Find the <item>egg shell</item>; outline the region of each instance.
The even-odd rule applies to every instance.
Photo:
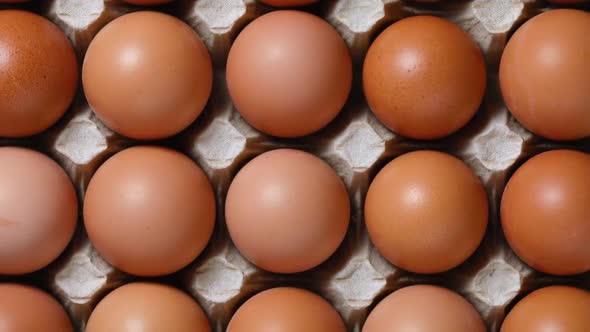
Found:
[[[233,43],[228,56],[226,76],[228,88],[235,107],[250,125],[267,134],[282,137],[297,137],[313,133],[327,125],[340,112],[348,97],[352,82],[352,63],[348,48],[338,33],[330,24],[316,16],[304,12],[288,10],[279,10],[259,17],[244,28]]]
[[[446,271],[462,263],[475,251],[484,236],[488,220],[488,203],[485,191],[481,182],[471,169],[460,160],[450,155],[435,151],[417,151],[401,155],[386,165],[373,180],[369,188],[365,203],[365,220],[370,238],[380,253],[393,264],[403,269],[418,273],[436,273]]]
[[[244,303],[233,316],[227,328],[227,332],[273,332],[277,331],[284,332],[345,332],[346,328],[337,311],[323,298],[309,291],[297,288],[287,287],[281,287],[267,290],[257,294]]]
[[[90,44],[84,60],[82,76],[85,93],[89,104],[98,117],[111,129],[125,136],[137,139],[158,139],[176,134],[191,124],[203,111],[212,89],[212,63],[207,49],[198,35],[191,27],[175,17],[162,13],[147,11],[141,11],[124,15],[112,21],[99,31]]]
[[[371,311],[363,327],[362,332],[397,332],[401,331],[424,332],[436,331],[441,332],[485,332],[486,328],[477,310],[466,300],[458,294],[442,287],[427,285],[414,285],[397,290],[378,303],[376,307]]]
[[[584,3],[589,1],[587,0],[546,0],[547,2],[559,4],[579,4]]]
[[[503,194],[501,204],[501,219],[503,230],[510,245],[521,259],[539,271],[559,275],[569,275],[590,271],[590,247],[588,243],[590,236],[590,206],[586,203],[590,202],[590,155],[572,150],[554,150],[539,154],[530,159],[517,169],[508,182]]]
[[[587,90],[590,85],[590,68],[587,64],[590,50],[590,13],[579,10],[560,9],[546,12],[533,17],[521,26],[510,39],[502,55],[499,72],[500,86],[505,103],[512,115],[525,127],[537,135],[556,140],[574,140],[590,136],[590,95]]]
[[[145,5],[147,6],[158,5],[172,2],[173,0],[122,0],[125,1],[125,2],[137,5]]]
[[[184,267],[196,258],[203,250],[211,237],[215,220],[215,201],[212,188],[206,176],[196,163],[181,153],[169,149],[158,147],[140,146],[130,148],[116,154],[105,162],[93,176],[87,188],[84,205],[84,222],[88,236],[99,253],[110,263],[119,269],[132,274],[143,276],[154,276],[172,273]]]
[[[0,88],[0,137],[20,137],[38,134],[51,126],[66,112],[72,101],[76,91],[78,76],[78,66],[76,56],[70,42],[63,32],[50,21],[36,14],[18,10],[0,10]]]
[[[61,167],[54,161],[48,157],[36,151],[18,147],[0,147],[0,274],[22,274],[32,272],[45,267],[59,256],[64,250],[72,238],[76,227],[78,215],[77,195],[70,179]]]
[[[302,6],[309,5],[317,2],[320,0],[258,0],[259,2],[276,7],[283,7]]]
[[[195,300],[180,290],[167,285],[145,282],[135,282],[119,287],[102,299],[93,311],[87,323],[85,332],[134,332],[138,331],[147,332],[172,331],[210,332],[211,330],[208,320],[203,310]]]
[[[585,290],[567,286],[550,286],[535,291],[525,297],[516,304],[508,314],[503,323],[500,332],[532,332],[541,331],[586,332],[590,326],[590,292]]]
[[[0,283],[0,332],[35,331],[74,332],[70,319],[61,304],[48,294],[41,290],[30,286],[11,283]]]
[[[292,273],[304,271],[319,265],[334,253],[344,238],[348,228],[350,216],[350,200],[345,186],[340,178],[329,165],[319,158],[302,151],[290,149],[278,149],[263,154],[255,158],[243,167],[233,180],[227,194],[225,210],[226,222],[231,239],[242,254],[254,264],[266,270],[281,273]]]
[[[486,68],[483,56],[478,46],[460,27],[445,19],[432,16],[415,16],[398,21],[383,31],[370,46],[363,65],[363,88],[369,106],[378,119],[389,128],[400,135],[417,139],[434,139],[449,135],[466,125],[478,110],[484,96],[486,85]]]

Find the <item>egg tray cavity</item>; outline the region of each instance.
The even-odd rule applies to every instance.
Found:
[[[213,236],[205,252],[186,268],[174,274],[151,280],[176,286],[191,294],[205,310],[215,331],[224,331],[232,315],[242,303],[257,292],[277,286],[294,286],[308,289],[321,295],[333,304],[345,321],[349,331],[359,331],[371,309],[384,297],[400,287],[425,283],[441,285],[462,294],[478,309],[490,331],[498,331],[507,312],[523,296],[540,287],[556,284],[568,284],[590,290],[590,273],[571,277],[555,277],[536,272],[519,260],[507,245],[499,220],[499,205],[505,184],[516,168],[533,155],[550,149],[567,148],[590,152],[590,139],[566,143],[552,142],[530,134],[510,116],[499,93],[497,72],[500,56],[510,34],[527,19],[549,8],[545,2],[538,0],[498,0],[448,1],[436,4],[420,4],[395,0],[334,0],[303,8],[326,19],[340,32],[350,48],[354,63],[353,90],[342,112],[328,127],[313,135],[295,139],[280,139],[260,134],[249,126],[234,109],[227,92],[224,74],[226,58],[232,42],[242,28],[252,20],[273,9],[250,0],[177,0],[170,4],[149,9],[169,13],[187,22],[204,40],[212,57],[215,71],[213,92],[204,113],[185,131],[169,139],[146,142],[131,140],[111,132],[93,114],[86,101],[80,83],[76,98],[65,117],[49,130],[39,135],[23,139],[0,139],[1,146],[17,145],[37,149],[58,161],[74,182],[80,201],[94,172],[108,157],[129,146],[148,144],[166,146],[183,152],[198,162],[208,175],[216,193],[218,215]],[[260,270],[245,260],[233,246],[224,223],[223,209],[226,192],[233,177],[246,162],[265,151],[281,147],[289,147],[308,151],[326,160],[341,176],[348,187],[352,204],[351,224],[343,244],[327,262],[309,271],[291,275],[279,275]],[[397,136],[379,123],[369,110],[362,93],[361,76],[362,61],[369,45],[384,28],[405,16],[431,14],[448,18],[465,29],[483,50],[488,68],[488,85],[485,98],[477,115],[465,128],[445,139],[433,141],[416,141]],[[381,167],[400,154],[421,149],[433,149],[448,152],[464,160],[476,173],[485,185],[491,207],[489,223],[485,238],[475,254],[459,267],[441,274],[419,275],[397,269],[382,258],[369,241],[363,219],[363,204],[369,184]],[[0,281],[11,281],[35,285],[52,293],[65,307],[77,331],[83,331],[90,313],[103,296],[120,285],[141,279],[113,269],[92,247],[79,220],[77,232],[72,242],[58,260],[40,271],[24,276],[0,277]],[[148,9],[126,4],[118,0],[48,0],[16,5],[0,5],[0,9],[17,8],[34,11],[48,18],[62,29],[74,44],[80,65],[90,41],[102,27],[115,18],[128,12]]]

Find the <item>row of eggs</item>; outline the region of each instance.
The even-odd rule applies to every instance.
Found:
[[[200,306],[188,294],[170,286],[149,282],[134,282],[115,289],[100,301],[91,314],[86,325],[85,332],[148,331],[176,331],[211,332],[210,322]],[[362,328],[362,332],[433,331],[443,332],[485,332],[486,328],[477,310],[460,295],[445,288],[431,285],[413,285],[396,290],[378,303],[369,314]],[[238,308],[227,326],[226,332],[269,332],[273,331],[290,332],[346,332],[343,320],[329,302],[311,291],[290,287],[278,287],[266,290],[254,295]],[[567,286],[552,286],[536,290],[518,302],[509,313],[502,324],[501,332],[524,332],[545,331],[548,327],[552,331],[585,332],[590,324],[590,293],[581,289]],[[49,295],[38,289],[23,285],[0,283],[0,320],[4,331],[54,331],[69,332],[73,331],[71,323],[63,308]]]
[[[193,160],[178,152],[165,148],[150,146],[137,146],[120,151],[102,164],[89,182],[83,204],[83,220],[88,237],[96,249],[111,265],[130,274],[142,276],[158,276],[173,273],[188,265],[204,250],[213,232],[217,212],[214,192],[205,174]],[[256,266],[275,273],[297,273],[316,267],[326,260],[339,248],[349,228],[351,206],[348,192],[340,177],[325,161],[307,152],[291,149],[278,149],[266,152],[249,161],[238,173],[230,184],[224,204],[224,218],[230,237],[240,253]],[[486,233],[489,213],[488,199],[482,183],[469,167],[460,160],[446,153],[425,150],[407,153],[395,158],[381,170],[370,184],[364,205],[364,217],[370,239],[381,254],[395,266],[416,273],[430,274],[447,271],[459,265],[474,253]],[[524,163],[509,180],[503,194],[500,209],[502,226],[508,242],[520,258],[537,270],[556,275],[571,275],[590,271],[590,231],[588,201],[590,197],[590,155],[572,150],[555,150],[539,154]],[[0,147],[0,210],[3,214],[0,220],[0,274],[23,274],[38,270],[58,257],[72,238],[78,218],[76,193],[67,175],[53,160],[35,151],[16,147]]]
[[[141,11],[121,16],[103,27],[91,42],[83,62],[82,81],[87,101],[98,117],[112,130],[133,139],[159,139],[176,134],[191,124],[203,110],[211,93],[213,77],[212,63],[207,49],[195,31],[177,18],[159,12]],[[309,13],[290,10],[279,10],[259,17],[245,27],[232,45],[227,60],[226,72],[227,86],[235,107],[247,122],[260,131],[277,137],[299,137],[318,131],[334,119],[346,103],[352,85],[353,65],[347,46],[339,34],[329,23]],[[486,90],[486,66],[480,48],[461,28],[445,19],[429,16],[416,16],[400,20],[383,31],[368,49],[362,71],[363,90],[369,107],[381,122],[400,135],[417,139],[436,139],[452,134],[467,124],[479,108]],[[499,68],[500,87],[507,106],[516,119],[535,134],[557,140],[573,140],[590,136],[590,95],[586,92],[590,82],[590,68],[584,64],[590,51],[590,14],[581,10],[557,9],[535,16],[516,31],[505,48]],[[1,65],[0,137],[20,137],[39,133],[54,124],[68,108],[76,91],[78,73],[76,57],[69,41],[60,30],[44,18],[28,12],[4,9],[0,14]]]

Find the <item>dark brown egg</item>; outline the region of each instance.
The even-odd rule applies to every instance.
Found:
[[[318,0],[258,0],[259,2],[276,7],[288,7],[303,6],[311,4],[320,1]]]
[[[119,287],[110,293],[100,301],[92,313],[88,321],[85,332],[152,332],[163,331],[210,332],[211,330],[207,317],[197,302],[187,294],[173,287],[156,283],[136,282]]]
[[[460,160],[450,155],[434,151],[418,151],[405,154],[393,160],[380,171],[370,185],[365,202],[365,220],[370,238],[380,253],[393,264],[406,270],[419,273],[436,273],[448,270],[460,264],[474,252],[483,238],[488,220],[488,205],[486,193],[478,177]]]
[[[0,283],[0,331],[5,332],[51,331],[56,332],[73,332],[73,328],[69,318],[65,311],[59,302],[43,291],[33,287],[24,285],[8,283]]]
[[[568,275],[590,271],[590,204],[590,155],[572,150],[555,150],[542,153],[525,162],[513,175],[506,186],[501,203],[501,219],[504,232],[509,243],[520,258],[537,270],[548,273],[560,275]]]
[[[206,176],[196,163],[181,153],[164,148],[143,146],[130,148],[116,154],[105,162],[97,171],[88,185],[84,205],[84,220],[88,236],[98,251],[106,260],[117,268],[131,274],[146,276],[154,276],[172,273],[184,267],[196,258],[205,247],[212,233],[215,219],[215,201],[211,186]]]
[[[590,13],[579,10],[561,9],[546,12],[532,18],[519,28],[510,39],[502,56],[499,74],[501,89],[506,105],[514,117],[525,127],[534,133],[554,140],[572,140],[590,136],[590,95],[587,90],[590,85],[590,66],[587,65],[590,52]]]
[[[50,127],[65,113],[72,101],[76,90],[78,75],[78,66],[75,53],[69,40],[61,30],[48,20],[40,16],[29,12],[16,10],[0,10],[0,137],[21,137],[39,133]]]
[[[0,274],[22,274],[32,272],[45,267],[59,256],[70,242],[76,228],[78,213],[77,196],[71,181],[62,168],[53,160],[38,152],[28,149],[13,147],[0,147]]]
[[[195,31],[189,26],[175,17],[162,13],[143,11],[121,16],[108,24],[98,33],[89,46],[84,62],[83,71],[83,83],[86,96],[90,105],[99,118],[111,129],[123,135],[137,139],[156,139],[174,135],[189,126],[202,112],[208,100],[212,86],[212,64],[207,49]]]
[[[327,163],[311,154],[301,151],[289,149],[280,149],[267,152],[255,158],[243,167],[231,183],[226,200],[225,213],[228,230],[235,245],[246,258],[259,267],[273,272],[284,273],[300,272],[317,266],[334,253],[342,241],[348,229],[350,213],[350,205],[348,193],[341,179]]]
[[[233,44],[228,57],[226,74],[228,87],[231,97],[238,111],[256,129],[273,136],[292,137],[307,135],[324,127],[339,113],[348,97],[352,80],[352,63],[347,46],[335,29],[325,21],[314,15],[298,11],[284,10],[271,12],[256,19],[241,32]]]
[[[565,286],[549,286],[551,287],[542,288],[531,293],[517,303],[508,314],[503,323],[501,328],[501,332],[538,332],[542,331],[561,332],[587,332],[590,326],[590,292],[577,288]]]
[[[227,332],[340,332],[345,332],[346,328],[337,311],[323,298],[309,291],[297,288],[281,287],[264,291],[252,297],[239,308],[230,321]]]
[[[399,289],[382,300],[370,313],[361,332],[399,332],[403,331],[420,332],[485,332],[486,328],[479,314],[471,304],[458,294],[441,287],[426,285],[416,285]]]
[[[449,135],[464,126],[476,114],[484,95],[486,84],[486,68],[481,51],[475,43],[460,27],[445,19],[429,16],[417,16],[404,19],[393,24],[380,34],[368,50],[363,67],[363,85],[368,104],[373,112],[387,127],[403,136],[419,139],[434,139]]]

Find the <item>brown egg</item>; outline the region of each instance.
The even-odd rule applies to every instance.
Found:
[[[391,294],[381,301],[370,313],[361,332],[399,332],[403,331],[422,332],[485,332],[486,328],[479,314],[469,302],[459,295],[447,289],[441,287],[428,285],[415,285],[400,289]]]
[[[252,297],[239,308],[230,321],[227,332],[329,332],[345,332],[346,328],[337,311],[323,298],[309,291],[301,289],[288,287],[280,287],[264,291]]]
[[[61,30],[48,20],[40,16],[29,12],[16,10],[0,10],[0,137],[21,137],[39,133],[50,127],[65,113],[72,101],[76,90],[78,75],[78,66],[75,53],[68,39]]]
[[[587,64],[590,51],[590,14],[580,10],[562,9],[549,11],[534,17],[519,28],[510,39],[502,55],[499,74],[501,90],[506,104],[513,116],[525,127],[534,133],[554,140],[572,140],[590,136],[590,95],[587,90],[590,85],[590,68]]]
[[[294,137],[307,135],[324,127],[338,114],[348,98],[352,80],[352,63],[347,46],[338,33],[330,24],[318,17],[304,12],[286,10],[272,12],[258,18],[251,23],[240,33],[229,52],[226,72],[228,88],[232,99],[238,111],[253,127],[267,134],[282,137]]]
[[[167,3],[174,1],[175,0],[122,0],[125,1],[125,2],[137,5],[157,5]]]
[[[106,25],[91,42],[84,61],[83,72],[83,82],[86,96],[90,105],[99,118],[111,129],[123,135],[137,139],[156,139],[174,135],[189,126],[202,112],[208,100],[212,86],[212,64],[207,49],[197,34],[191,27],[174,17],[161,13],[145,11],[124,15]]]
[[[64,171],[56,162],[40,153],[32,150],[14,147],[0,147],[0,274],[22,274],[32,272],[44,267],[57,258],[67,246],[75,231],[78,215],[77,196],[71,181]]]
[[[533,292],[518,302],[508,314],[501,328],[501,332],[539,332],[543,331],[560,332],[587,332],[590,325],[590,293],[584,290],[566,286],[550,286]]]
[[[234,243],[239,250],[249,261],[266,270],[281,273],[291,273],[300,272],[317,266],[334,253],[342,241],[347,231],[350,214],[350,202],[346,187],[340,178],[329,165],[320,159],[306,152],[289,149],[281,149],[267,152],[255,158],[242,168],[231,183],[226,200],[225,213],[228,230]]]
[[[590,271],[590,247],[587,243],[590,239],[590,190],[590,155],[580,152],[568,150],[556,150],[539,154],[522,165],[509,180],[503,195],[501,205],[501,219],[504,232],[509,243],[519,257],[536,270],[557,275],[569,275]]]
[[[286,7],[299,6],[303,6],[318,2],[320,0],[258,0],[259,2],[276,7]]]
[[[546,0],[551,3],[564,4],[576,4],[588,2],[588,0]]]
[[[89,318],[85,332],[134,332],[138,331],[145,332],[172,331],[210,332],[211,330],[207,317],[197,302],[180,290],[163,284],[140,282],[136,282],[119,287],[107,295],[96,307]]]
[[[154,276],[172,273],[184,267],[196,258],[205,247],[213,231],[215,218],[215,200],[211,186],[206,176],[196,163],[181,153],[162,147],[132,147],[116,154],[105,162],[97,171],[89,183],[84,204],[84,215],[86,230],[91,241],[101,255],[115,267],[128,273],[143,276]]]
[[[73,328],[69,318],[61,304],[45,292],[33,287],[24,285],[9,283],[0,283],[0,332],[35,331],[73,332]]]
[[[486,84],[486,67],[480,49],[460,27],[444,19],[430,16],[417,16],[404,19],[390,26],[378,36],[368,50],[363,67],[363,85],[368,104],[377,117],[389,128],[401,135],[417,139],[433,139],[446,136],[458,130],[468,123],[477,111],[484,95]]]
[[[369,187],[365,203],[365,219],[370,238],[380,253],[393,264],[403,269],[418,273],[436,273],[448,270],[462,263],[476,250],[484,235],[488,220],[488,205],[486,193],[478,177],[460,160],[450,155],[434,151],[417,151],[402,155],[389,163],[379,172]]]

